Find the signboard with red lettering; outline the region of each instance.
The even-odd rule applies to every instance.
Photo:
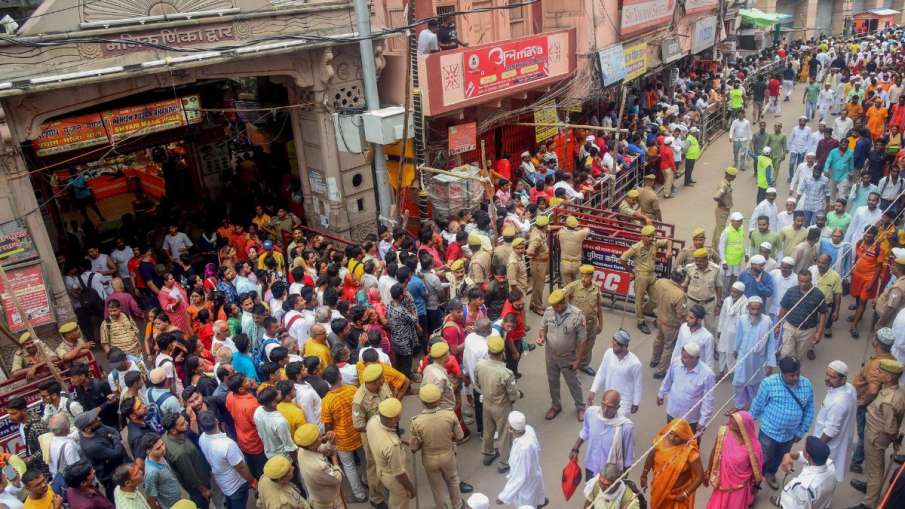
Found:
[[[594,279],[601,284],[604,293],[614,295],[620,299],[628,297],[630,299],[634,298],[633,278],[632,274],[633,262],[629,261],[629,270],[620,262],[619,257],[637,241],[622,238],[597,235],[593,235],[596,240],[585,240],[583,244],[583,262],[593,265],[595,269]],[[657,279],[668,277],[670,268],[668,259],[660,254],[657,259],[655,269]]]
[[[672,19],[676,3],[675,0],[623,0],[622,4],[620,34],[623,36],[639,32],[659,26],[666,27]]]
[[[479,97],[512,86],[530,82],[547,76],[546,60],[549,52],[547,36],[539,36],[500,43],[496,45],[480,47],[463,52],[463,57],[465,64],[465,97]]]
[[[10,286],[16,294],[32,326],[34,327],[55,322],[55,318],[50,305],[50,301],[44,281],[44,277],[41,265],[36,264],[7,271],[7,276]],[[24,318],[20,316],[6,288],[0,283],[0,295],[6,321],[10,329],[15,332],[26,329]]]
[[[57,153],[107,144],[109,140],[103,122],[99,113],[83,115],[52,121],[42,125],[40,135],[32,141],[32,147],[38,156],[45,156]]]
[[[13,219],[15,220],[0,224],[0,256],[4,265],[12,265],[37,258],[38,254],[29,230],[22,219]]]

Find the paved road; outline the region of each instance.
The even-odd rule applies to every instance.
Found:
[[[529,423],[537,430],[542,448],[542,465],[550,507],[558,509],[583,507],[577,495],[569,503],[564,500],[560,487],[561,471],[580,428],[568,393],[563,383],[563,412],[554,421],[545,421],[543,416],[550,405],[542,350],[538,349],[526,356],[520,368],[524,375],[518,384],[527,396],[516,407],[527,415]],[[724,168],[732,163],[731,148],[727,137],[723,136],[706,149],[695,169],[696,186],[689,188],[680,187],[676,198],[661,201],[665,221],[676,225],[677,237],[687,240],[693,227],[702,226],[709,235],[713,228],[713,195]],[[633,317],[624,312],[608,312],[594,352],[594,365],[600,361],[609,338],[621,325],[633,334],[631,348],[641,359],[644,366],[643,395],[640,411],[632,417],[635,427],[635,449],[637,458],[649,447],[655,434],[665,422],[665,409],[656,405],[656,392],[658,385],[647,367],[654,335],[642,335],[635,327]],[[859,340],[852,340],[847,333],[847,323],[844,318],[833,328],[834,337],[823,341],[816,349],[816,361],[804,361],[803,374],[813,382],[818,408],[825,394],[823,375],[825,366],[834,359],[840,359],[848,363],[852,372],[860,367],[866,348],[866,334]],[[495,467],[481,466],[480,437],[476,437],[459,448],[460,477],[493,499],[505,483],[504,477],[496,472]],[[739,174],[735,184],[734,199],[737,209],[746,214],[746,222],[755,204],[755,184],[750,170]],[[847,485],[848,477],[845,484],[838,485],[833,508],[849,507],[859,501],[858,494]],[[802,112],[802,104],[786,103],[781,119],[788,131]],[[705,432],[701,448],[705,466],[715,439],[715,431],[722,422],[722,417]],[[423,472],[419,472],[420,508],[432,508],[433,502]],[[719,386],[717,392],[717,406],[728,405],[733,392],[728,381]],[[405,403],[405,419],[421,410],[419,401],[409,397]],[[773,492],[768,487],[758,495],[755,508],[770,508],[768,498]],[[696,507],[705,508],[710,489],[702,487],[697,492]],[[535,338],[539,317],[529,312],[530,338]],[[788,187],[784,182],[779,185],[779,204],[786,198]],[[640,463],[630,474],[630,478],[637,481],[641,467]],[[592,377],[580,374],[586,392]],[[767,120],[772,131],[773,115],[768,114]],[[782,168],[781,178],[785,181],[787,168]],[[364,503],[353,507],[370,507]]]

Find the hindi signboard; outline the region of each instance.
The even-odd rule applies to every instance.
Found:
[[[676,3],[675,0],[622,0],[620,35],[624,36],[646,30],[659,25],[666,27],[672,19]]]
[[[38,257],[38,253],[29,230],[22,219],[13,219],[15,220],[0,224],[0,256],[4,265],[11,265],[34,259]]]
[[[99,113],[94,113],[52,121],[41,125],[41,133],[36,139],[32,140],[32,146],[36,154],[41,157],[63,152],[107,144],[109,140],[103,121]]]
[[[625,76],[624,80],[627,82],[637,78],[643,75],[647,72],[647,42],[640,42],[623,48],[624,58]]]
[[[717,24],[717,20],[716,16],[706,16],[696,21],[693,26],[693,31],[691,45],[691,53],[696,54],[713,47],[715,41]]]
[[[593,265],[595,269],[594,279],[601,284],[604,293],[611,294],[621,298],[634,298],[634,293],[632,271],[633,262],[629,261],[629,270],[625,268],[618,258],[636,242],[629,239],[599,235],[594,235],[594,240],[584,240],[583,245],[583,262]],[[655,270],[657,279],[668,277],[670,268],[668,261],[662,254],[658,254],[655,265]]]
[[[558,121],[556,101],[552,99],[542,103],[537,106],[533,113],[535,124],[555,124],[553,125],[535,126],[536,136],[536,143],[540,143],[555,136],[558,132],[558,126],[556,125]]]
[[[112,142],[118,141],[138,133],[142,135],[181,127],[202,121],[198,106],[201,98],[197,95],[176,99],[170,99],[148,104],[121,108],[114,110],[103,112],[102,117]],[[186,109],[191,110],[187,116]]]
[[[626,75],[626,66],[624,50],[622,44],[616,44],[604,49],[598,51],[598,57],[601,75],[601,82],[605,88],[624,79]]]
[[[28,319],[33,327],[53,323],[55,319],[51,306],[44,280],[44,276],[40,263],[24,267],[8,270],[7,276],[10,287],[14,292],[27,315]],[[6,320],[10,329],[14,332],[26,329],[24,318],[19,315],[9,293],[9,289],[0,284],[0,292]]]
[[[661,43],[662,63],[667,64],[680,59],[683,55],[680,40],[676,37],[669,37],[664,39]]]
[[[448,127],[448,150],[450,155],[455,155],[476,150],[476,145],[477,133],[476,122],[469,122]]]

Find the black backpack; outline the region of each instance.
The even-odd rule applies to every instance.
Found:
[[[104,311],[104,301],[95,289],[91,286],[92,280],[97,274],[93,272],[88,275],[87,285],[81,276],[77,277],[81,289],[78,295],[78,301],[82,309],[95,315],[102,315]]]

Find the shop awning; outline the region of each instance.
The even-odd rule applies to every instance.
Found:
[[[789,20],[793,17],[787,14],[771,13],[766,13],[755,8],[749,9],[740,9],[739,14],[743,20],[758,26],[767,27],[778,23],[782,23]]]
[[[893,9],[883,8],[878,9],[869,9],[864,12],[878,16],[890,16],[899,15],[901,12]]]

